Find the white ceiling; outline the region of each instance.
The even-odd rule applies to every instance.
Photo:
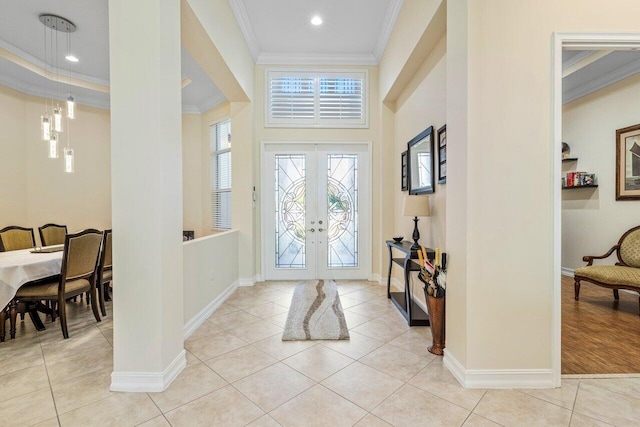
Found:
[[[256,64],[375,65],[379,62],[404,0],[228,0]],[[108,16],[108,0],[0,0],[0,84],[37,96],[66,98],[69,91],[81,104],[109,108],[109,92],[55,83],[7,59],[2,50],[43,68],[53,69],[56,61],[49,57],[49,65],[44,63],[44,42],[45,28],[38,18],[40,14],[49,13],[65,17],[76,24],[78,30],[71,35],[71,50],[81,61],[77,63],[70,63],[65,60],[66,49],[61,49],[58,59],[58,74],[109,87]],[[640,71],[640,51],[616,51],[589,63],[563,79],[563,101],[569,102]],[[202,112],[224,101],[223,95],[188,53],[182,49],[182,78],[192,80],[182,91],[183,111],[187,113]],[[595,52],[575,51],[563,51],[563,66],[567,68],[589,57]],[[318,27],[311,25],[309,20],[315,15],[321,16],[324,22]],[[60,46],[65,46],[66,34],[53,31],[58,34]]]
[[[256,63],[282,64],[287,63],[301,64],[374,65],[379,61],[403,1],[396,0],[228,0]],[[71,35],[71,50],[81,61],[77,63],[68,63],[64,58],[67,48],[61,48],[57,63],[58,74],[109,87],[108,15],[108,0],[0,0],[0,48],[39,67],[55,71],[56,59],[50,57],[45,65],[45,28],[38,18],[43,12],[64,17],[73,22],[78,30]],[[0,83],[26,93],[46,97],[65,99],[70,92],[80,104],[109,108],[109,92],[55,83],[15,63],[0,53]],[[187,52],[182,49],[182,78],[192,80],[182,91],[183,112],[195,113],[202,112],[223,101],[223,95]],[[319,27],[312,26],[309,21],[315,13],[323,17],[325,23]],[[53,31],[62,47],[66,47],[66,34]]]

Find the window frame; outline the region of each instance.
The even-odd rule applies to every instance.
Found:
[[[369,128],[369,69],[326,69],[320,70],[296,69],[266,68],[264,76],[264,125],[267,129],[271,127],[290,128]],[[270,108],[272,94],[270,88],[272,78],[289,77],[314,78],[314,119],[272,118]],[[362,119],[336,119],[332,120],[320,118],[320,82],[321,78],[343,78],[362,79],[362,102],[361,107]]]
[[[221,150],[217,150],[217,142],[218,127],[223,124],[228,123],[231,136],[231,120],[228,118],[210,124],[209,158],[211,175],[210,180],[210,207],[211,231],[226,231],[232,229],[232,206],[229,206],[229,228],[217,226],[215,219],[215,215],[222,216],[214,212],[214,194],[232,193],[233,186],[232,175],[232,163],[233,159],[231,142],[229,142],[229,147]],[[215,188],[219,187],[217,169],[217,160],[218,156],[229,152],[229,188]]]

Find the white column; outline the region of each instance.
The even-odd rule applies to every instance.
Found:
[[[114,369],[111,387],[112,391],[163,391],[186,365],[183,343],[182,172],[181,131],[180,0],[109,0],[111,110],[111,157],[114,276]]]

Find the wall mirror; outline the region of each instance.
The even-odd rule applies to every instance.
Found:
[[[434,179],[434,158],[433,154],[434,150],[434,137],[432,125],[408,142],[409,172],[410,177],[409,182],[409,193],[412,195],[433,193],[435,184]]]

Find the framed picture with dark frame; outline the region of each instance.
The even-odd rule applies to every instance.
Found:
[[[409,194],[413,195],[433,193],[435,189],[434,162],[434,143],[433,126],[430,126],[408,142],[408,154]]]
[[[447,166],[446,147],[447,143],[446,134],[446,124],[437,130],[438,138],[438,184],[442,184],[446,183],[447,171]]]
[[[640,200],[640,124],[616,130],[616,200]]]
[[[408,189],[408,151],[404,151],[401,155],[401,191],[407,191]]]

